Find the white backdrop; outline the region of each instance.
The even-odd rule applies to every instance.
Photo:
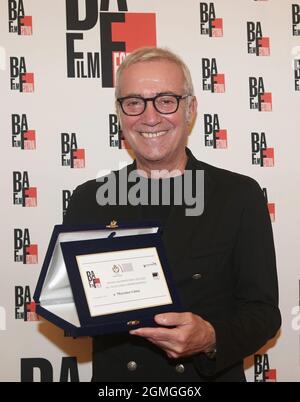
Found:
[[[31,301],[53,225],[62,222],[63,195],[85,180],[95,177],[99,170],[117,168],[119,163],[131,160],[126,150],[110,144],[109,115],[114,114],[114,94],[105,77],[111,74],[110,59],[105,52],[106,44],[110,53],[110,40],[125,42],[124,50],[129,52],[138,45],[151,44],[168,47],[182,57],[190,67],[199,104],[198,119],[190,138],[189,145],[197,157],[209,163],[254,177],[266,191],[270,212],[275,209],[273,226],[276,245],[283,323],[280,335],[254,357],[249,357],[246,362],[248,380],[300,381],[300,357],[299,268],[298,257],[300,216],[299,168],[300,46],[300,0],[217,0],[210,2],[171,0],[132,0],[122,1],[110,0],[109,11],[100,11],[101,1],[30,0],[16,1],[0,0],[1,149],[2,153],[1,203],[1,239],[0,347],[1,351],[0,381],[36,380],[72,380],[89,381],[91,376],[91,343],[89,338],[75,339],[65,337],[62,331],[50,323],[38,321],[33,313],[24,314],[24,302]],[[70,53],[72,33],[77,35],[74,45],[74,52],[82,52],[84,71],[88,72],[88,58],[99,64],[99,74],[94,78],[73,78],[67,76],[67,65],[72,66],[72,60],[67,58],[67,46]],[[214,74],[225,74],[225,92],[218,93],[203,89],[204,69],[208,62]],[[260,85],[251,87],[253,96],[259,90],[261,100],[272,98],[272,111],[250,110],[249,78]],[[72,20],[67,3],[72,4],[83,22],[89,17],[90,27],[85,30],[78,25],[67,30],[67,19]],[[215,138],[222,135],[218,130],[227,130],[227,145],[218,139],[213,147],[213,134],[208,134],[209,115],[215,118]],[[274,166],[262,166],[253,163],[252,158],[274,153]],[[19,82],[21,72],[21,80],[30,82],[33,73],[34,91],[25,83],[20,89],[14,89]],[[37,193],[37,206],[21,206],[23,192],[28,203],[35,204],[32,198]],[[62,158],[68,164],[77,151],[76,167],[62,166]],[[111,39],[107,20],[121,17],[121,21],[113,24]],[[118,134],[111,134],[111,140],[118,146]],[[273,165],[273,161],[264,157],[265,165]],[[219,28],[207,32],[208,24]],[[253,50],[259,54],[248,52],[248,44]],[[261,109],[269,106],[262,102]],[[251,102],[258,103],[257,96]]]

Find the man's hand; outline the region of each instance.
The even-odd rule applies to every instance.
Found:
[[[199,316],[189,312],[185,312],[183,313],[165,313],[157,315],[154,317],[157,324],[161,325],[161,327],[152,328],[141,328],[130,331],[130,334],[140,336],[145,338],[166,352],[169,358],[178,358],[191,356],[200,352],[207,352],[214,348],[216,341],[214,328],[212,326],[209,322],[204,320]]]

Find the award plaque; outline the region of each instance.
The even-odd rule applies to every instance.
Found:
[[[155,326],[154,315],[165,312],[176,311],[181,311],[180,303],[172,278],[165,253],[159,226],[150,224],[143,224],[138,227],[119,225],[113,221],[110,225],[104,226],[95,225],[83,226],[55,225],[35,292],[34,299],[37,304],[37,313],[65,330],[72,336],[105,334],[115,332],[124,332],[134,328],[145,326]]]

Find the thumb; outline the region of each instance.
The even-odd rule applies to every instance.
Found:
[[[186,323],[186,320],[185,313],[177,313],[173,312],[171,313],[167,313],[159,314],[154,317],[156,323],[163,326],[177,326],[182,325]]]

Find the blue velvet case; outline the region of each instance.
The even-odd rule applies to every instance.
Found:
[[[182,311],[181,306],[168,263],[161,236],[162,232],[158,225],[151,223],[142,223],[139,227],[131,225],[110,225],[106,226],[94,225],[55,225],[34,294],[34,300],[37,304],[36,312],[49,321],[60,327],[72,336],[91,336],[116,332],[125,332],[138,327],[155,326],[154,315],[165,312]],[[121,312],[92,316],[89,308],[76,257],[81,255],[143,248],[154,247],[157,252],[171,298],[171,304],[167,304]]]

